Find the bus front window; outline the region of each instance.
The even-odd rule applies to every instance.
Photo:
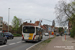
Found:
[[[25,27],[27,26],[23,27],[23,33],[34,33],[35,31],[35,27]]]

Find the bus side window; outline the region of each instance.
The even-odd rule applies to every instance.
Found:
[[[36,35],[39,35],[39,28],[36,27]]]
[[[42,34],[42,31],[40,27],[40,34]]]

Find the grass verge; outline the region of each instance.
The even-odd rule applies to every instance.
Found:
[[[15,37],[22,36],[21,34],[13,34]]]

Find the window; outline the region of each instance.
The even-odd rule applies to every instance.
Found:
[[[3,29],[1,28],[0,28],[1,31]]]
[[[41,28],[36,27],[36,35],[37,35],[41,34],[41,30],[42,32]]]
[[[3,33],[0,33],[0,37],[4,36],[3,35]]]
[[[23,27],[23,32],[26,33],[34,33],[35,31],[35,27],[25,27],[27,26]]]
[[[39,35],[39,28],[36,27],[36,35]]]
[[[1,28],[3,26],[1,25],[0,25]]]
[[[13,34],[9,32],[5,32],[4,35],[11,35]]]

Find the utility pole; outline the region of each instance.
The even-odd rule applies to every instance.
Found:
[[[8,33],[9,31],[9,22],[10,12],[10,8],[8,8]]]

